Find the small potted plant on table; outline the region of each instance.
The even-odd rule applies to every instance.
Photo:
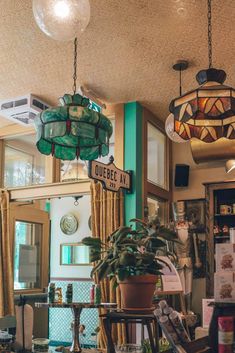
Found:
[[[123,226],[114,231],[108,238],[107,244],[102,243],[100,238],[87,237],[82,240],[83,244],[90,247],[90,258],[91,262],[96,262],[95,266],[91,272],[91,276],[97,274],[98,282],[107,277],[111,278],[115,277],[117,283],[120,287],[122,302],[122,309],[126,311],[137,311],[146,312],[152,309],[152,302],[158,277],[161,273],[162,265],[163,261],[156,256],[158,250],[166,247],[165,240],[174,241],[177,239],[175,233],[170,230],[159,225],[154,226],[146,223],[138,219],[133,219],[129,222],[135,222],[137,226],[135,230],[133,227]]]

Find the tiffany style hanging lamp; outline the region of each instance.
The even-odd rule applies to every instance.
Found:
[[[61,106],[50,108],[40,113],[35,119],[35,125],[37,133],[37,141],[36,146],[41,153],[47,155],[52,155],[61,160],[73,160],[77,158],[84,160],[94,160],[101,156],[106,156],[109,152],[109,140],[113,131],[112,125],[109,119],[102,114],[90,108],[91,104],[90,100],[76,93],[77,69],[77,38],[74,39],[74,58],[73,95],[65,94],[60,100]]]
[[[199,71],[196,78],[200,86],[196,89],[186,93],[171,101],[169,109],[174,117],[174,132],[184,140],[188,140],[195,138],[208,143],[213,142],[223,137],[230,139],[235,139],[235,91],[234,89],[223,84],[226,78],[226,74],[225,71],[213,68],[212,63],[212,34],[211,11],[211,0],[207,0],[208,8],[208,49],[209,67],[208,69]],[[178,142],[175,138],[173,141]]]

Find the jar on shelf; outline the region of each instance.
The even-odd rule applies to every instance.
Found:
[[[228,233],[229,231],[229,229],[228,225],[224,225],[222,229],[223,233]]]
[[[217,225],[215,225],[213,229],[213,231],[214,235],[218,235],[220,232],[220,227]]]
[[[32,340],[33,345],[32,350],[35,353],[48,353],[49,349],[49,339],[45,338],[37,338]]]

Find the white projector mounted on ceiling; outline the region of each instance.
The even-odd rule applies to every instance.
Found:
[[[12,99],[5,100],[0,102],[0,116],[1,116],[21,125],[28,126],[32,125],[36,115],[44,110],[49,108],[49,105],[31,94],[23,96]]]

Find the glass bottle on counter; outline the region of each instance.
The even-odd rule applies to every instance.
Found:
[[[62,292],[62,288],[61,287],[57,287],[55,290],[55,303],[62,304],[63,300]]]
[[[73,284],[69,284],[67,285],[66,296],[66,303],[68,304],[72,303],[73,299]]]
[[[229,317],[218,317],[218,353],[232,353],[234,352],[233,348],[234,334],[234,319],[235,318],[227,316]]]
[[[55,301],[55,283],[51,283],[49,284],[48,295],[48,299],[49,303],[54,303]]]
[[[94,304],[95,298],[95,285],[93,284],[90,289],[90,303],[93,304]]]
[[[98,305],[99,304],[101,303],[101,288],[99,284],[98,283],[95,287],[95,295],[94,304]]]

